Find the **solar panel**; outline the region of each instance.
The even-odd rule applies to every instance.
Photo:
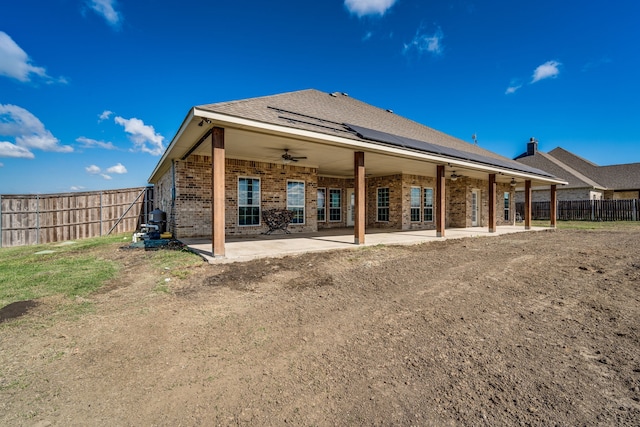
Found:
[[[345,123],[345,125],[359,136],[364,139],[398,147],[410,149],[462,160],[493,166],[497,166],[508,169],[540,175],[540,176],[553,177],[553,175],[543,171],[512,160],[498,159],[483,155],[464,151],[427,142],[404,137],[360,126]]]

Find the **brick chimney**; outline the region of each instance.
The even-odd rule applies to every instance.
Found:
[[[532,136],[527,144],[527,156],[535,155],[538,149],[538,140],[533,137]]]

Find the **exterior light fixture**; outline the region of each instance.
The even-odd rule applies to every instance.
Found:
[[[511,187],[515,187],[517,184],[514,178],[513,177],[510,183]]]

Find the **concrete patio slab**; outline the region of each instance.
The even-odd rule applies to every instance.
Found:
[[[357,249],[365,246],[388,245],[410,245],[428,242],[473,237],[489,237],[526,231],[523,226],[500,226],[495,233],[490,233],[487,227],[482,227],[451,229],[446,229],[444,237],[436,237],[436,230],[383,231],[379,230],[368,230],[365,239],[365,244],[361,245],[354,244],[354,237],[352,229],[323,230],[316,233],[306,234],[299,233],[293,234],[263,235],[238,238],[228,238],[225,244],[225,257],[213,257],[212,252],[212,238],[187,238],[179,240],[212,264],[248,261],[261,258],[276,257],[313,252],[343,249]],[[551,228],[539,227],[532,227],[530,231],[548,230]]]

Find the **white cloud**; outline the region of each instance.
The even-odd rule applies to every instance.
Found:
[[[109,118],[113,113],[113,112],[109,110],[104,110],[99,116],[99,122],[101,122]]]
[[[521,82],[517,79],[513,79],[510,84],[508,88],[506,89],[505,94],[513,94],[523,86]]]
[[[161,135],[156,133],[154,128],[149,125],[145,125],[143,121],[137,118],[125,119],[117,115],[114,120],[118,124],[122,125],[124,129],[129,135],[129,137],[134,144],[136,150],[149,153],[153,155],[161,155],[164,151],[164,147],[163,142],[165,138]]]
[[[115,150],[118,148],[111,142],[101,141],[88,138],[81,136],[76,139],[76,141],[82,144],[83,148],[100,148],[110,150]]]
[[[10,142],[6,141],[0,141],[0,157],[19,158],[33,158],[35,157],[33,153],[24,147],[20,147]]]
[[[23,108],[15,105],[7,104],[0,104],[0,136],[7,136],[14,137],[15,141],[14,145],[20,148],[20,150],[11,150],[15,153],[21,154],[17,157],[33,158],[32,152],[31,156],[27,155],[33,149],[39,149],[44,151],[65,152],[73,152],[73,147],[59,144],[59,140],[53,136],[51,132],[45,128],[42,122],[30,112]]]
[[[367,15],[383,15],[395,4],[397,0],[345,0],[344,4],[350,13],[354,14],[360,17]]]
[[[48,75],[45,68],[36,66],[32,64],[30,59],[26,52],[19,46],[15,42],[9,35],[4,32],[0,31],[0,74],[12,78],[16,79],[22,82],[27,82],[31,81],[32,77],[37,77],[42,79],[48,83],[67,83],[66,78],[54,78]]]
[[[411,41],[403,46],[403,54],[407,54],[415,49],[420,54],[427,52],[436,55],[441,55],[443,51],[442,39],[444,38],[443,33],[439,27],[433,34],[427,34],[423,33],[423,29],[419,28]]]
[[[81,191],[85,189],[87,187],[79,186],[71,186],[70,189],[72,191]]]
[[[110,26],[111,26],[115,29],[119,29],[121,25],[122,21],[122,16],[120,12],[116,10],[116,0],[88,0],[87,5],[98,14],[102,16]]]
[[[105,172],[119,174],[124,174],[128,173],[128,172],[125,166],[120,163],[118,163],[118,164],[108,168]]]
[[[541,80],[549,78],[556,78],[560,72],[559,68],[562,64],[557,61],[552,60],[545,63],[541,65],[536,68],[533,74],[531,83],[535,83]]]
[[[91,165],[85,168],[85,169],[87,173],[94,175],[98,174],[101,172],[101,168],[95,165]]]
[[[368,41],[373,35],[374,34],[370,31],[369,31],[363,36],[362,41]]]
[[[111,180],[112,178],[112,177],[106,174],[101,174],[102,177],[106,180]]]

